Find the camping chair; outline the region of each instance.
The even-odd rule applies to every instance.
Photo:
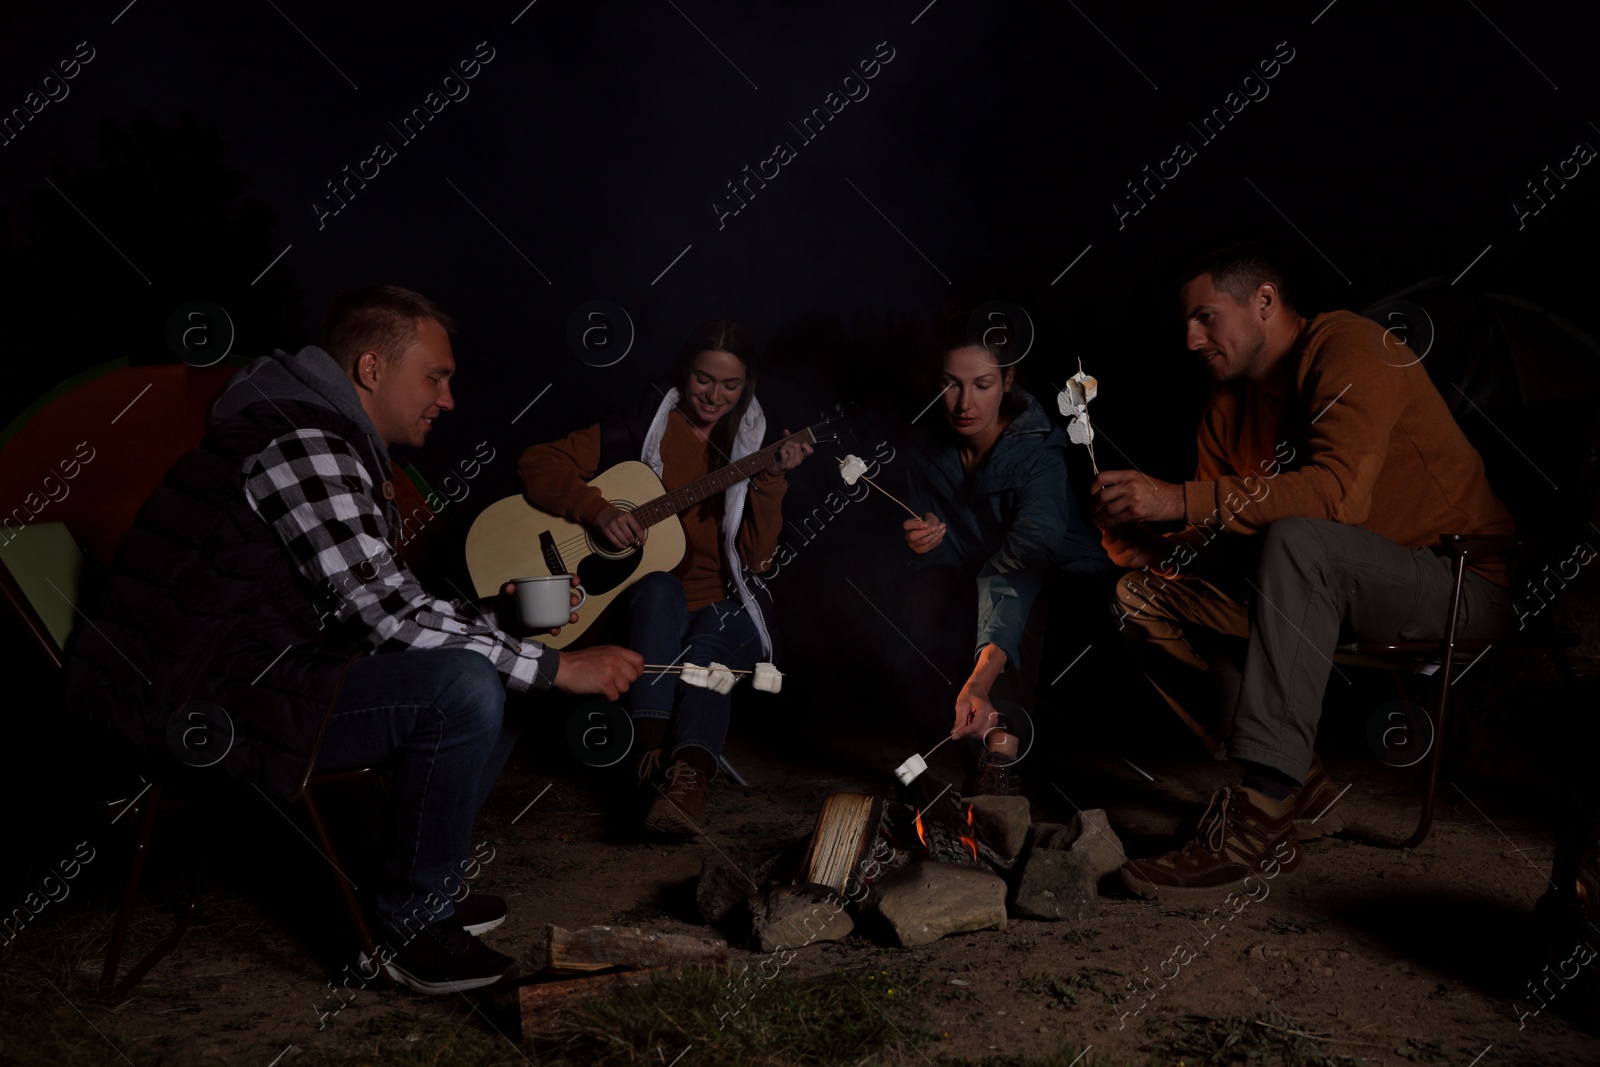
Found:
[[[67,493],[36,513],[61,521],[9,523],[0,542],[0,597],[45,659],[59,689],[67,638],[81,611],[88,560],[72,536],[80,536],[100,570],[108,572],[116,549],[143,502],[175,461],[202,438],[204,411],[237,368],[225,365],[201,370],[180,365],[129,368],[121,360],[72,383],[74,388],[25,414],[26,426],[9,428],[0,452],[0,489],[5,500],[22,499],[47,477],[61,478],[54,466],[58,456],[71,456],[87,425],[105,427],[90,438],[97,458],[80,466]],[[107,1003],[120,1003],[155,964],[176,946],[196,913],[203,863],[197,865],[188,900],[166,936],[119,978],[118,973],[157,816],[182,807],[192,798],[195,772],[172,756],[143,767],[147,784],[137,796],[100,805],[113,822],[138,811],[135,849],[99,986]],[[368,959],[378,959],[377,947],[313,796],[318,787],[370,776],[372,767],[311,775],[291,802],[303,808],[316,845],[331,868],[351,922]],[[421,504],[421,498],[402,471],[396,470],[397,493],[405,504]],[[375,980],[388,989],[395,982],[381,966]]]
[[[1491,648],[1544,648],[1552,653],[1559,678],[1568,683],[1572,677],[1564,650],[1578,642],[1575,635],[1556,633],[1548,613],[1540,613],[1533,626],[1499,642],[1463,639],[1456,632],[1465,578],[1471,563],[1506,555],[1515,565],[1539,545],[1540,539],[1523,536],[1491,536],[1452,534],[1443,536],[1443,546],[1452,562],[1452,591],[1448,602],[1444,637],[1438,641],[1383,642],[1357,641],[1339,645],[1333,661],[1342,665],[1432,675],[1435,684],[1430,717],[1432,728],[1424,790],[1418,824],[1408,837],[1403,838],[1347,829],[1344,835],[1367,844],[1387,848],[1416,848],[1429,836],[1445,747],[1446,727],[1454,682]],[[1513,590],[1521,567],[1511,567]]]
[[[1513,594],[1546,562],[1554,562],[1586,534],[1585,523],[1595,502],[1594,442],[1597,424],[1593,397],[1600,384],[1600,345],[1558,317],[1517,297],[1457,290],[1439,279],[1421,283],[1362,312],[1387,327],[1405,326],[1402,339],[1425,364],[1447,405],[1484,460],[1490,483],[1518,520],[1519,536],[1444,535],[1441,548],[1451,557],[1453,581],[1443,640],[1432,642],[1353,642],[1340,645],[1333,660],[1339,664],[1434,676],[1432,734],[1422,806],[1416,828],[1406,839],[1350,830],[1345,835],[1378,847],[1415,848],[1429,836],[1439,782],[1453,684],[1490,648],[1540,648],[1551,653],[1558,679],[1569,686],[1574,679],[1564,651],[1579,642],[1576,635],[1557,632],[1550,611],[1539,611],[1508,639],[1494,643],[1457,638],[1456,623],[1468,564],[1496,557],[1506,559]]]

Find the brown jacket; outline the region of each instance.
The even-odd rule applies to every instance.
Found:
[[[1407,547],[1438,546],[1443,533],[1514,534],[1514,520],[1488,484],[1482,459],[1457,424],[1421,363],[1374,322],[1348,311],[1332,311],[1311,319],[1279,374],[1266,381],[1223,383],[1213,392],[1198,429],[1199,458],[1195,480],[1185,483],[1185,518],[1193,527],[1251,534],[1282,517],[1321,518],[1362,527]],[[1507,584],[1503,564],[1491,561],[1473,567],[1496,584]]]

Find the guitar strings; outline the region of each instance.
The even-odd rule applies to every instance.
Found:
[[[584,547],[592,542],[596,540],[588,531],[584,532],[569,538],[552,546],[558,554],[564,554],[573,550]],[[768,453],[775,454],[784,444],[793,439],[793,434],[792,437],[775,443],[737,462],[745,462]],[[653,504],[666,497],[693,487],[696,483],[692,482],[664,494],[655,501],[649,502]],[[740,481],[747,480],[752,475],[748,475],[743,478],[737,480],[715,492],[724,492]],[[705,476],[706,480],[718,477],[723,472],[719,470]],[[706,497],[701,497],[700,500],[709,499],[713,492]],[[807,432],[812,432],[814,438],[814,428],[808,428]],[[690,501],[691,506],[700,501]],[[642,548],[642,542],[634,547]],[[621,548],[616,551],[623,551]],[[642,510],[642,508],[635,510]]]

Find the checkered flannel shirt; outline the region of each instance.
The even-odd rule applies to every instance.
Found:
[[[523,642],[499,629],[468,599],[455,603],[430,596],[389,546],[387,521],[368,469],[345,438],[314,429],[301,429],[279,437],[244,465],[245,493],[251,508],[276,531],[300,571],[317,589],[330,588],[337,599],[336,620],[357,622],[376,653],[447,648],[471,650],[492,660],[509,690],[547,689],[554,679],[559,653],[534,642]]]

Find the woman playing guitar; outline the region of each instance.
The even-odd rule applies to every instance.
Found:
[[[713,321],[694,330],[681,350],[671,389],[654,389],[631,408],[556,442],[529,447],[517,465],[527,500],[538,508],[595,528],[618,550],[643,544],[649,528],[585,482],[618,462],[640,459],[655,470],[667,490],[674,490],[761,449],[767,427],[754,391],[754,343],[747,329],[732,321]],[[651,664],[720,664],[747,671],[759,660],[776,661],[771,599],[764,586],[749,577],[769,570],[781,528],[786,476],[813,448],[797,440],[781,446],[772,465],[680,514],[688,550],[674,571],[648,573],[623,596],[625,643]],[[649,803],[643,825],[661,834],[697,833],[729,724],[731,697],[706,688],[679,686],[673,673],[657,673],[634,684],[628,696],[637,741],[639,786]]]

